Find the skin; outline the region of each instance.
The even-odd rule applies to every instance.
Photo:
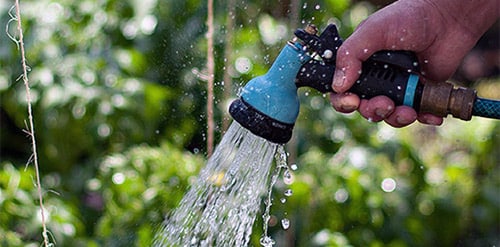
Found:
[[[384,96],[378,96],[368,100],[362,100],[356,95],[346,92],[355,82],[358,78],[362,62],[378,50],[409,50],[415,52],[419,60],[422,70],[421,74],[428,81],[445,81],[451,77],[469,50],[475,45],[478,40],[499,17],[500,9],[500,0],[399,0],[375,13],[361,23],[350,37],[346,39],[338,51],[337,56],[336,68],[332,86],[335,92],[330,95],[332,106],[339,112],[348,113],[358,110],[363,117],[375,122],[384,121],[394,127],[403,127],[412,123],[416,120],[426,124],[439,125],[443,122],[442,118],[429,114],[417,114],[412,108],[405,106],[395,106],[393,101]]]

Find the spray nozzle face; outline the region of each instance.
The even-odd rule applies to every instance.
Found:
[[[268,115],[264,114],[240,98],[233,101],[230,107],[229,111],[234,119],[239,123],[245,128],[249,130],[253,133],[265,139],[274,143],[285,143],[289,141],[292,135],[294,124],[285,123],[272,118]]]

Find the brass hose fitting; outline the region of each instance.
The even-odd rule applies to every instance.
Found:
[[[445,117],[449,114],[451,114],[455,117],[464,120],[470,120],[472,117],[473,108],[476,97],[476,91],[473,89],[453,86],[451,83],[443,82],[438,83],[432,82],[426,82],[423,88],[421,100],[419,108],[420,112],[431,113],[441,117]]]

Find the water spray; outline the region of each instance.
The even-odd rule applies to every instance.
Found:
[[[299,112],[299,102],[297,88],[305,86],[311,87],[323,93],[333,92],[331,85],[335,69],[336,53],[342,42],[335,25],[331,24],[319,35],[317,28],[313,25],[309,25],[304,29],[295,30],[295,38],[286,44],[267,73],[251,80],[243,87],[239,98],[232,102],[229,111],[234,120],[253,133],[273,143],[283,144],[290,140],[295,122]],[[479,98],[474,89],[459,87],[447,82],[433,82],[427,81],[419,74],[420,70],[418,60],[414,53],[409,51],[379,51],[363,62],[361,75],[349,91],[356,94],[363,99],[369,99],[376,96],[383,95],[388,97],[394,101],[396,105],[405,105],[413,108],[420,113],[430,113],[441,117],[445,117],[450,114],[454,117],[464,120],[469,120],[474,116],[500,119],[500,101],[487,99]]]

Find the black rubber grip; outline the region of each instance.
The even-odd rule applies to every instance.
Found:
[[[364,99],[369,99],[381,95],[387,96],[393,100],[396,105],[403,105],[408,80],[411,73],[420,71],[418,61],[416,57],[412,52],[404,51],[379,51],[371,56],[367,61],[363,62],[362,68],[362,72],[354,85],[348,90]],[[303,65],[296,78],[296,86],[301,87],[306,86],[311,87],[321,92],[325,93],[333,91],[331,86],[335,69],[334,63],[327,63],[317,60],[312,60]]]

